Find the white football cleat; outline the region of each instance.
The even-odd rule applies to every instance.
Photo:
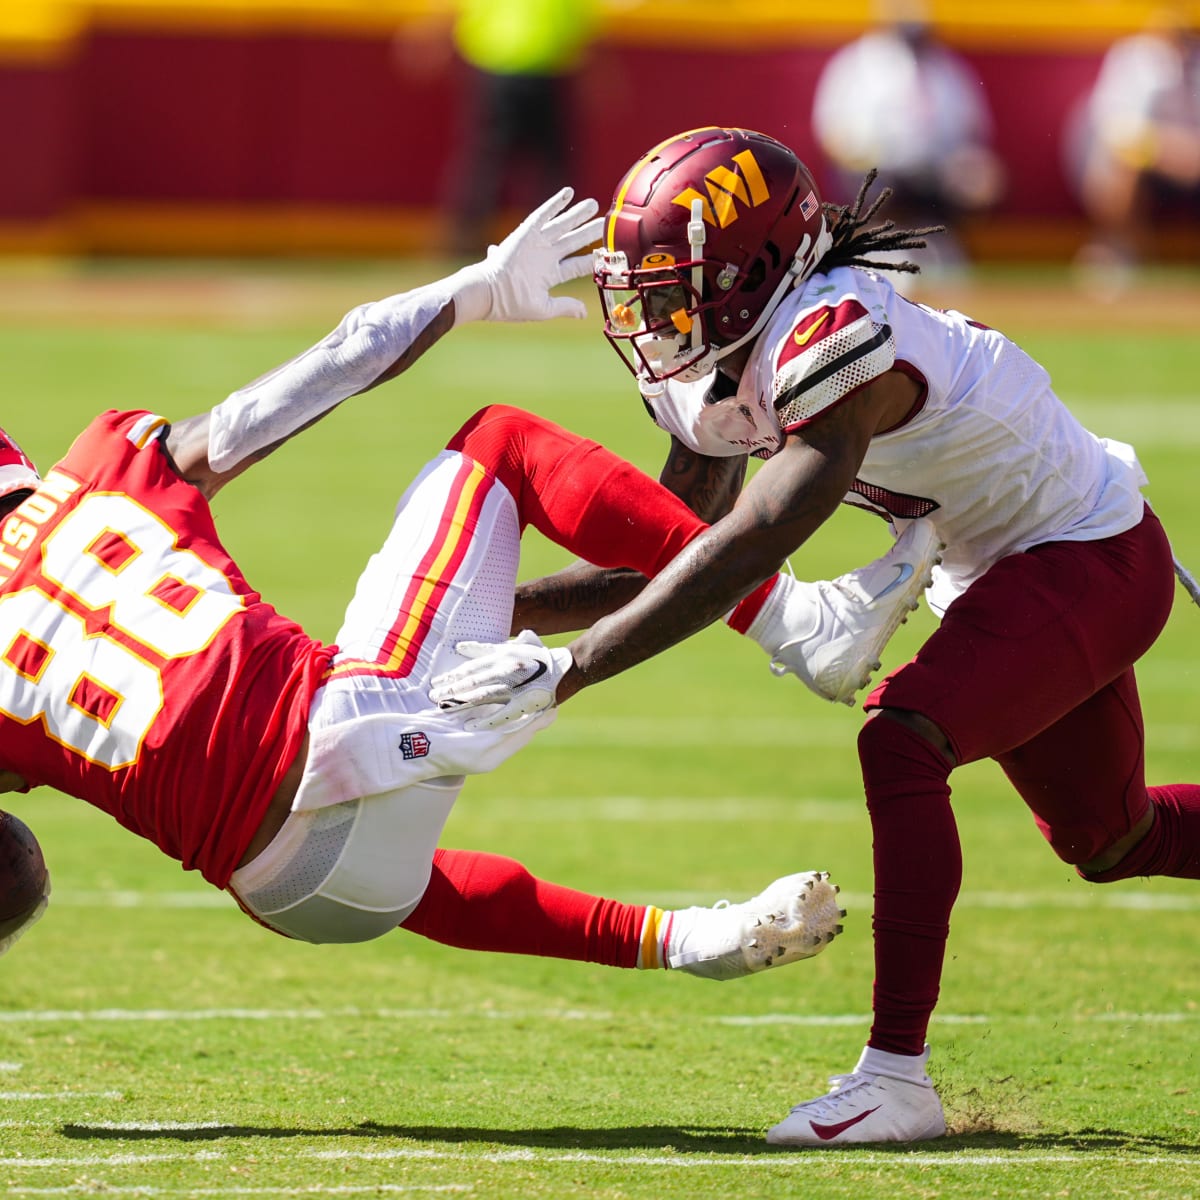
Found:
[[[927,1046],[920,1060],[923,1078],[919,1081],[868,1073],[856,1068],[852,1074],[831,1077],[831,1091],[823,1096],[794,1106],[787,1118],[767,1131],[766,1140],[772,1145],[826,1147],[876,1143],[907,1143],[940,1137],[947,1131],[941,1101],[923,1069],[930,1053]]]
[[[873,562],[830,581],[808,583],[783,575],[746,633],[771,653],[771,671],[777,675],[794,674],[811,690],[831,701],[853,705],[855,694],[868,683],[890,638],[918,605],[944,548],[931,521],[922,518],[907,526],[886,554]]]
[[[675,911],[664,951],[668,967],[707,979],[722,980],[734,979],[813,956],[821,952],[842,930],[840,919],[846,915],[837,899],[838,887],[830,882],[828,872],[804,872],[780,878],[750,900],[735,905],[723,900],[709,909],[700,907]]]

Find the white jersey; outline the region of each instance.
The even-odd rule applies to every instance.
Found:
[[[913,519],[930,517],[947,548],[928,598],[938,612],[1001,557],[1050,541],[1103,539],[1131,529],[1142,519],[1144,474],[1131,447],[1094,436],[1080,424],[1054,394],[1047,372],[1006,337],[953,311],[939,311],[903,298],[875,272],[839,267],[826,275],[816,275],[785,300],[756,343],[735,395],[713,402],[710,377],[694,384],[643,385],[643,398],[658,424],[696,452],[712,456],[744,454],[769,457],[782,446],[786,431],[799,429],[879,375],[891,369],[903,371],[921,386],[920,397],[901,425],[873,438],[846,502],[884,514],[897,530]]]

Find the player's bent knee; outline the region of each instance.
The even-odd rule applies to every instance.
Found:
[[[492,404],[480,409],[468,419],[447,444],[447,449],[463,453],[494,470],[504,453],[514,436],[519,438],[530,426],[541,420],[525,410],[506,404]]]
[[[1146,854],[1154,849],[1154,840],[1146,841],[1155,826],[1156,809],[1151,805],[1130,831],[1099,854],[1081,863],[1068,858],[1082,879],[1092,883],[1108,883],[1136,877],[1146,873]]]
[[[269,926],[292,938],[314,944],[351,944],[373,940],[393,930],[410,915],[421,897],[399,909],[382,911],[365,910],[328,896],[314,895],[283,914],[271,914]]]
[[[469,417],[447,443],[447,448],[454,450],[461,449],[463,442],[471,436],[475,431],[509,415],[520,411],[513,406],[505,404],[489,404],[479,409]]]
[[[913,734],[933,747],[951,768],[956,764],[956,757],[947,736],[933,720],[916,711],[888,708],[881,708],[871,712],[859,731],[858,742],[859,757],[864,769],[881,759],[887,759],[903,752],[902,748]]]
[[[555,429],[550,423],[526,411],[509,405],[495,404],[483,408],[467,421],[447,445],[448,450],[460,453],[483,466],[497,477],[515,498],[520,495],[529,471],[530,445],[541,437],[543,431]]]

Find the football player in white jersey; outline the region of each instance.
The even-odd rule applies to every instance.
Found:
[[[926,1070],[928,1023],[937,1000],[950,915],[961,881],[961,850],[950,803],[950,774],[957,765],[991,757],[1001,765],[1056,854],[1092,883],[1149,875],[1200,878],[1200,785],[1145,786],[1142,722],[1132,664],[1154,643],[1174,598],[1173,554],[1140,490],[1145,480],[1132,449],[1085,430],[1052,392],[1047,373],[1010,340],[956,312],[937,311],[901,297],[880,270],[912,269],[894,258],[929,233],[872,224],[886,193],[868,207],[871,173],[852,206],[823,205],[811,175],[791,150],[767,136],[742,129],[702,128],[666,140],[637,161],[616,189],[594,264],[609,338],[629,363],[653,419],[671,435],[679,469],[709,475],[731,499],[729,509],[634,597],[614,594],[609,613],[553,657],[531,645],[502,647],[433,682],[442,702],[508,702],[498,722],[612,676],[726,615],[784,664],[805,623],[778,568],[844,502],[873,510],[902,538],[915,524],[929,523],[946,547],[928,597],[942,621],[915,658],[882,681],[867,698],[858,748],[873,833],[876,971],[873,1024],[859,1062],[822,1097],[797,1105],[767,1136],[776,1145],[817,1146],[923,1140],[945,1132],[943,1108]],[[555,609],[555,582],[541,580],[529,616]],[[545,665],[535,698],[526,696],[521,665]],[[589,578],[590,617],[603,608],[603,577]],[[742,488],[748,453],[767,460]],[[886,571],[871,584],[886,591]]]

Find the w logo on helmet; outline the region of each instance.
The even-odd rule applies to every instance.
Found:
[[[690,187],[672,199],[672,203],[683,207],[690,212],[694,201],[701,200],[704,221],[710,225],[725,228],[738,218],[737,202],[751,208],[757,207],[769,198],[770,192],[760,168],[751,150],[746,149],[732,157],[733,166],[719,166],[708,172],[704,179],[707,196]]]

